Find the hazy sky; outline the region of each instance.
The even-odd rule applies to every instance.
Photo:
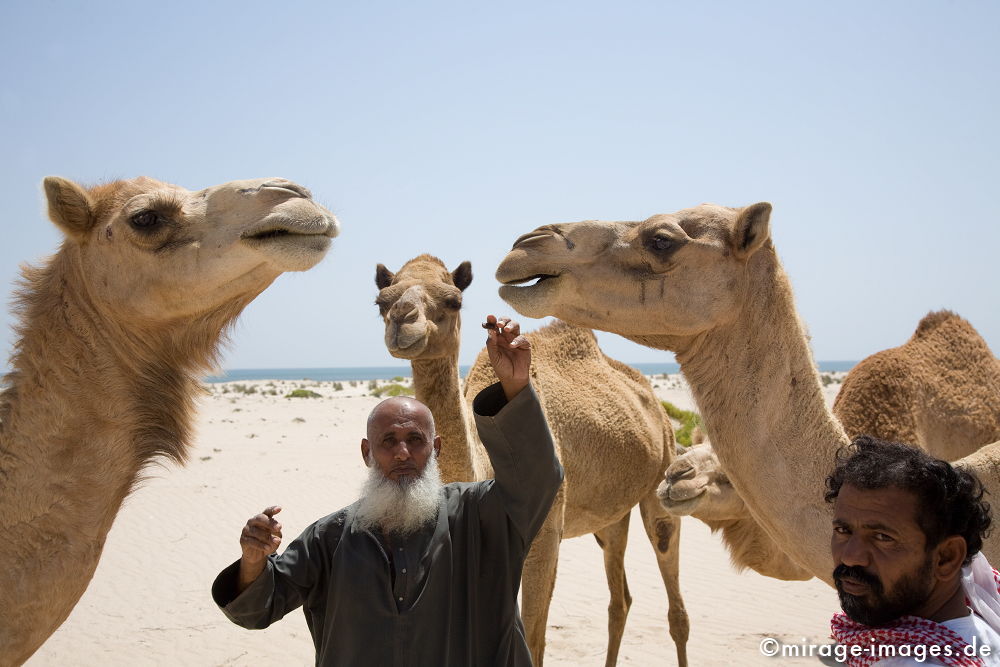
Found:
[[[39,182],[50,173],[89,183],[144,174],[195,189],[234,179],[280,176],[299,181],[340,217],[343,231],[326,260],[311,272],[284,275],[246,310],[224,362],[226,368],[403,364],[384,351],[373,278],[377,261],[395,269],[417,253],[435,253],[451,267],[471,259],[476,279],[466,293],[462,362],[470,361],[482,343],[479,315],[511,312],[496,295],[495,268],[516,237],[542,224],[585,219],[635,220],[708,201],[737,207],[763,200],[773,202],[772,230],[819,360],[857,359],[904,342],[927,310],[949,307],[970,320],[996,352],[1000,350],[998,178],[1000,174],[1000,2],[764,2],[314,2],[0,2],[0,28],[0,189],[3,199],[0,281],[9,296],[20,262],[36,262],[57,247],[58,231],[46,220]],[[625,362],[671,361],[671,355],[601,334],[604,350]],[[12,317],[4,310],[1,341],[9,354]]]

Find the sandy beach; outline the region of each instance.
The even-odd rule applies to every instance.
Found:
[[[354,501],[365,473],[358,448],[368,412],[380,399],[372,396],[369,382],[320,382],[257,381],[253,382],[208,384],[200,405],[197,435],[187,467],[166,464],[148,469],[146,482],[128,499],[108,537],[104,554],[91,585],[67,621],[26,664],[33,665],[312,665],[313,646],[301,612],[295,612],[265,631],[248,631],[231,624],[214,605],[208,589],[218,571],[239,557],[238,535],[247,518],[269,504],[280,504],[286,544],[316,519]],[[692,623],[688,654],[692,665],[819,664],[819,658],[765,658],[758,649],[767,636],[792,644],[827,644],[828,621],[838,607],[835,592],[820,581],[783,582],[733,570],[723,545],[700,521],[687,517],[682,528],[681,584]],[[606,644],[607,592],[600,549],[591,536],[563,541],[557,580],[548,622],[546,666],[603,665]],[[638,515],[633,517],[625,567],[633,600],[618,664],[669,665],[677,662],[666,624],[666,595]],[[686,410],[695,407],[681,375],[651,377],[658,396]],[[843,374],[825,374],[831,377],[824,389],[828,402],[833,400]],[[316,393],[318,397],[286,398],[296,388]]]

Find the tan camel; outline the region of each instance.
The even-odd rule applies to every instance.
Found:
[[[63,178],[45,178],[49,215],[65,236],[60,250],[40,267],[26,267],[15,308],[20,317],[7,385],[0,397],[0,577],[0,664],[19,664],[26,660],[67,617],[94,574],[108,531],[125,497],[140,483],[143,468],[158,457],[184,462],[191,436],[195,397],[201,392],[200,377],[213,365],[219,342],[242,309],[284,271],[308,270],[323,257],[339,228],[336,219],[297,184],[277,178],[236,181],[194,192],[143,177],[85,189]]]
[[[807,571],[831,584],[830,508],[822,499],[825,478],[832,468],[836,451],[850,444],[845,431],[826,406],[804,329],[795,310],[790,284],[770,240],[770,204],[760,203],[738,209],[707,204],[639,222],[589,222],[547,225],[520,237],[497,271],[501,296],[521,314],[532,317],[557,316],[575,324],[611,331],[650,347],[674,351],[693,393],[722,467],[753,515],[776,545]],[[957,462],[972,469],[995,494],[1000,491],[1000,443],[994,443]],[[993,562],[1000,561],[1000,537],[996,532],[986,540],[984,551]]]
[[[947,310],[926,314],[907,344],[871,355],[852,368],[836,397],[832,411],[851,438],[864,433],[886,440],[911,443],[947,461],[972,453],[983,444],[1000,440],[1000,363],[969,322]],[[668,468],[658,494],[666,509],[677,516],[692,515],[716,530],[720,530],[736,568],[750,568],[762,574],[781,579],[797,579],[810,576],[776,548],[753,518],[729,481],[709,443],[680,454]]]
[[[533,351],[532,382],[543,404],[565,472],[565,482],[526,559],[522,582],[522,610],[528,644],[535,665],[542,665],[548,609],[554,585],[560,539],[593,533],[602,548],[610,593],[607,664],[615,664],[631,599],[624,571],[624,554],[631,510],[637,503],[668,593],[670,633],[676,645],[679,664],[685,665],[689,624],[679,586],[679,520],[663,510],[654,492],[674,451],[673,431],[647,380],[635,370],[603,355],[591,331],[557,322],[528,335]],[[468,261],[450,273],[439,259],[424,254],[407,262],[396,274],[378,264],[375,281],[380,290],[376,302],[385,321],[385,343],[392,356],[411,360],[416,396],[430,407],[444,443],[439,461],[444,481],[482,480],[493,476],[489,460],[474,432],[470,402],[480,389],[496,381],[484,350],[469,373],[463,393],[458,367],[461,295],[473,278]]]
[[[952,311],[931,312],[921,320],[914,334],[904,345],[882,351],[868,357],[853,368],[845,379],[834,403],[833,411],[850,437],[865,433],[887,440],[912,444],[939,458],[954,460],[972,453],[982,445],[1000,440],[1000,362],[970,323]]]

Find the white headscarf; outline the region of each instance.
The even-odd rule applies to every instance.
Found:
[[[1000,632],[1000,576],[991,566],[981,551],[974,557],[969,565],[962,568],[962,587],[972,609],[978,615],[996,632]]]

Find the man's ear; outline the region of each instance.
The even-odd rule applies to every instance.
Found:
[[[935,548],[936,556],[934,563],[934,572],[938,579],[949,580],[956,576],[959,576],[962,566],[967,554],[967,544],[963,537],[955,535],[944,538]]]
[[[744,260],[748,258],[762,246],[770,238],[769,220],[772,209],[771,204],[766,202],[761,202],[745,207],[740,213],[734,229],[733,244],[734,255],[738,258]]]
[[[383,264],[379,263],[376,268],[375,282],[377,287],[381,290],[391,285],[394,277],[394,273],[387,269]]]
[[[366,467],[370,467],[369,458],[370,453],[370,449],[368,441],[365,437],[361,441],[361,451],[364,463],[365,463]]]
[[[471,283],[473,277],[471,267],[471,263],[468,261],[463,261],[452,273],[452,279],[455,286],[463,292]]]
[[[96,222],[93,203],[87,191],[72,181],[58,177],[48,177],[43,180],[43,185],[47,200],[49,217],[68,237],[78,240],[82,239],[91,229]]]
[[[440,436],[435,436],[433,443],[434,453],[435,451],[435,457],[439,456],[442,444],[442,440]]]

